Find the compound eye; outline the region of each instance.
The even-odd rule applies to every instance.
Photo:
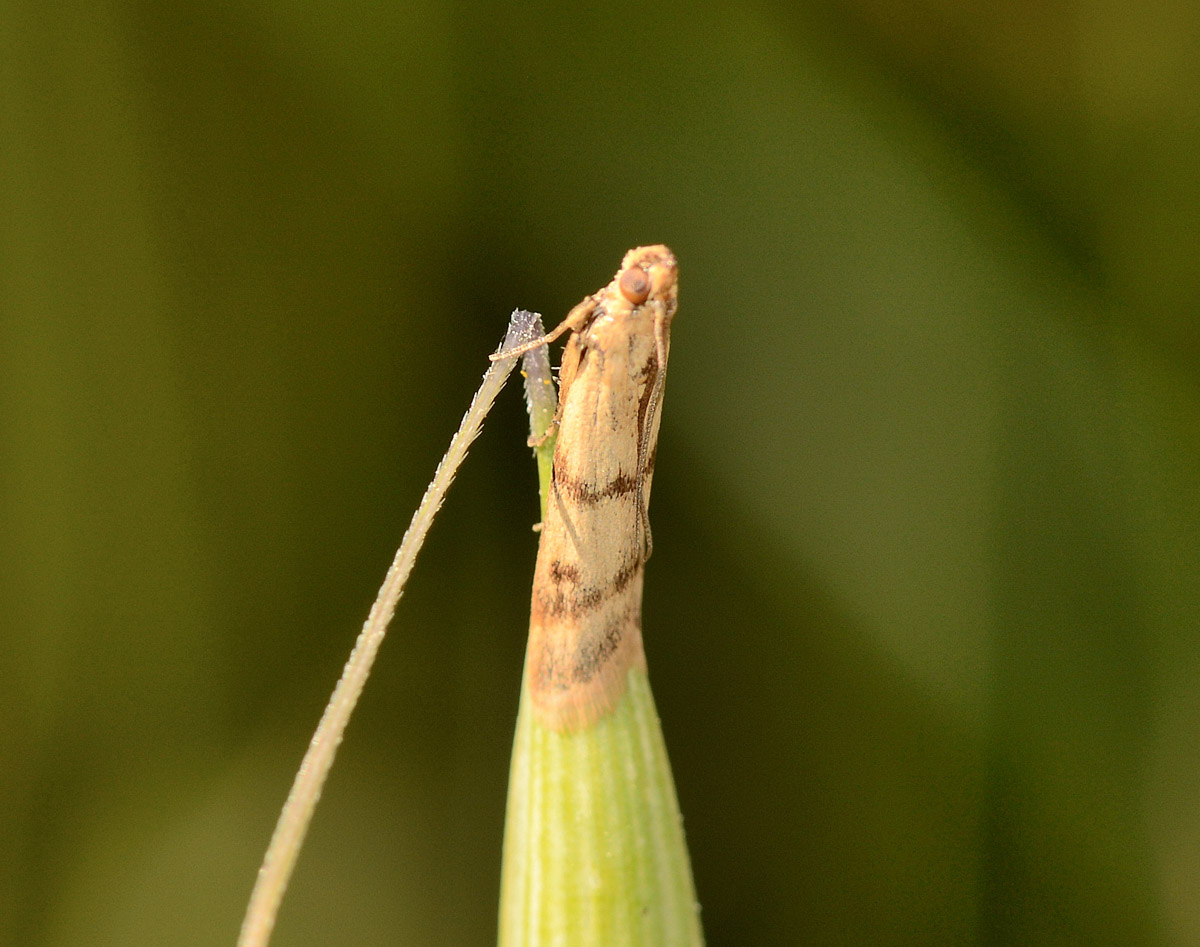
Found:
[[[648,274],[639,266],[634,266],[625,271],[621,276],[619,282],[619,289],[621,293],[631,304],[640,305],[646,301],[650,293],[650,280]]]

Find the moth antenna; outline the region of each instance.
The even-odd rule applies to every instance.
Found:
[[[656,316],[654,324],[657,365],[654,382],[647,408],[645,420],[639,441],[638,453],[637,493],[639,508],[639,519],[642,530],[643,562],[649,559],[653,549],[652,535],[648,515],[648,505],[645,500],[644,493],[645,467],[653,430],[653,423],[658,409],[665,383],[667,352],[661,316]]]

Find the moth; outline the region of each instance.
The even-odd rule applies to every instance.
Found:
[[[670,327],[677,308],[678,263],[668,247],[657,245],[629,250],[612,282],[574,307],[558,328],[539,340],[493,357],[508,357],[571,332],[562,357],[552,483],[541,533],[533,586],[526,674],[534,714],[541,723],[555,730],[574,730],[588,726],[612,711],[625,691],[628,669],[646,667],[640,625],[644,567],[653,547],[647,510],[655,459],[670,341]]]

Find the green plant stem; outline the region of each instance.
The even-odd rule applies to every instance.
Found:
[[[557,406],[557,393],[550,364],[548,346],[542,345],[523,355],[522,371],[531,431],[529,443],[534,448],[538,472],[541,517],[545,518],[553,468],[553,457],[556,440],[556,432],[553,427]],[[540,315],[530,313],[536,320],[536,332],[545,335]]]

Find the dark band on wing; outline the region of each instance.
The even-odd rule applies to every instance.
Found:
[[[608,582],[600,586],[578,588],[579,568],[576,564],[551,561],[550,576],[553,592],[549,595],[539,594],[538,601],[543,617],[556,619],[569,618],[578,618],[598,609],[603,603],[622,592],[642,570],[643,562],[637,557],[626,560]]]
[[[550,565],[550,579],[556,586],[565,584],[574,585],[578,583],[580,576],[580,571],[577,564],[564,562],[560,560],[553,560]]]
[[[604,500],[627,496],[636,491],[637,485],[637,477],[622,474],[603,486],[594,487],[580,479],[569,477],[556,470],[555,475],[555,488],[566,498],[573,503],[580,506],[594,505]]]
[[[606,666],[627,635],[636,628],[640,618],[640,610],[634,602],[629,608],[615,616],[596,632],[581,636],[569,653],[562,647],[556,648],[547,644],[535,666],[535,687],[542,692],[562,691],[574,686],[588,683]]]
[[[598,487],[594,487],[583,480],[566,475],[561,469],[556,469],[554,475],[554,487],[565,498],[576,505],[583,506],[595,505],[602,501],[632,495],[638,490],[638,480],[636,474],[621,474],[605,485]],[[646,460],[643,480],[653,473],[657,450],[657,444],[655,444]]]

